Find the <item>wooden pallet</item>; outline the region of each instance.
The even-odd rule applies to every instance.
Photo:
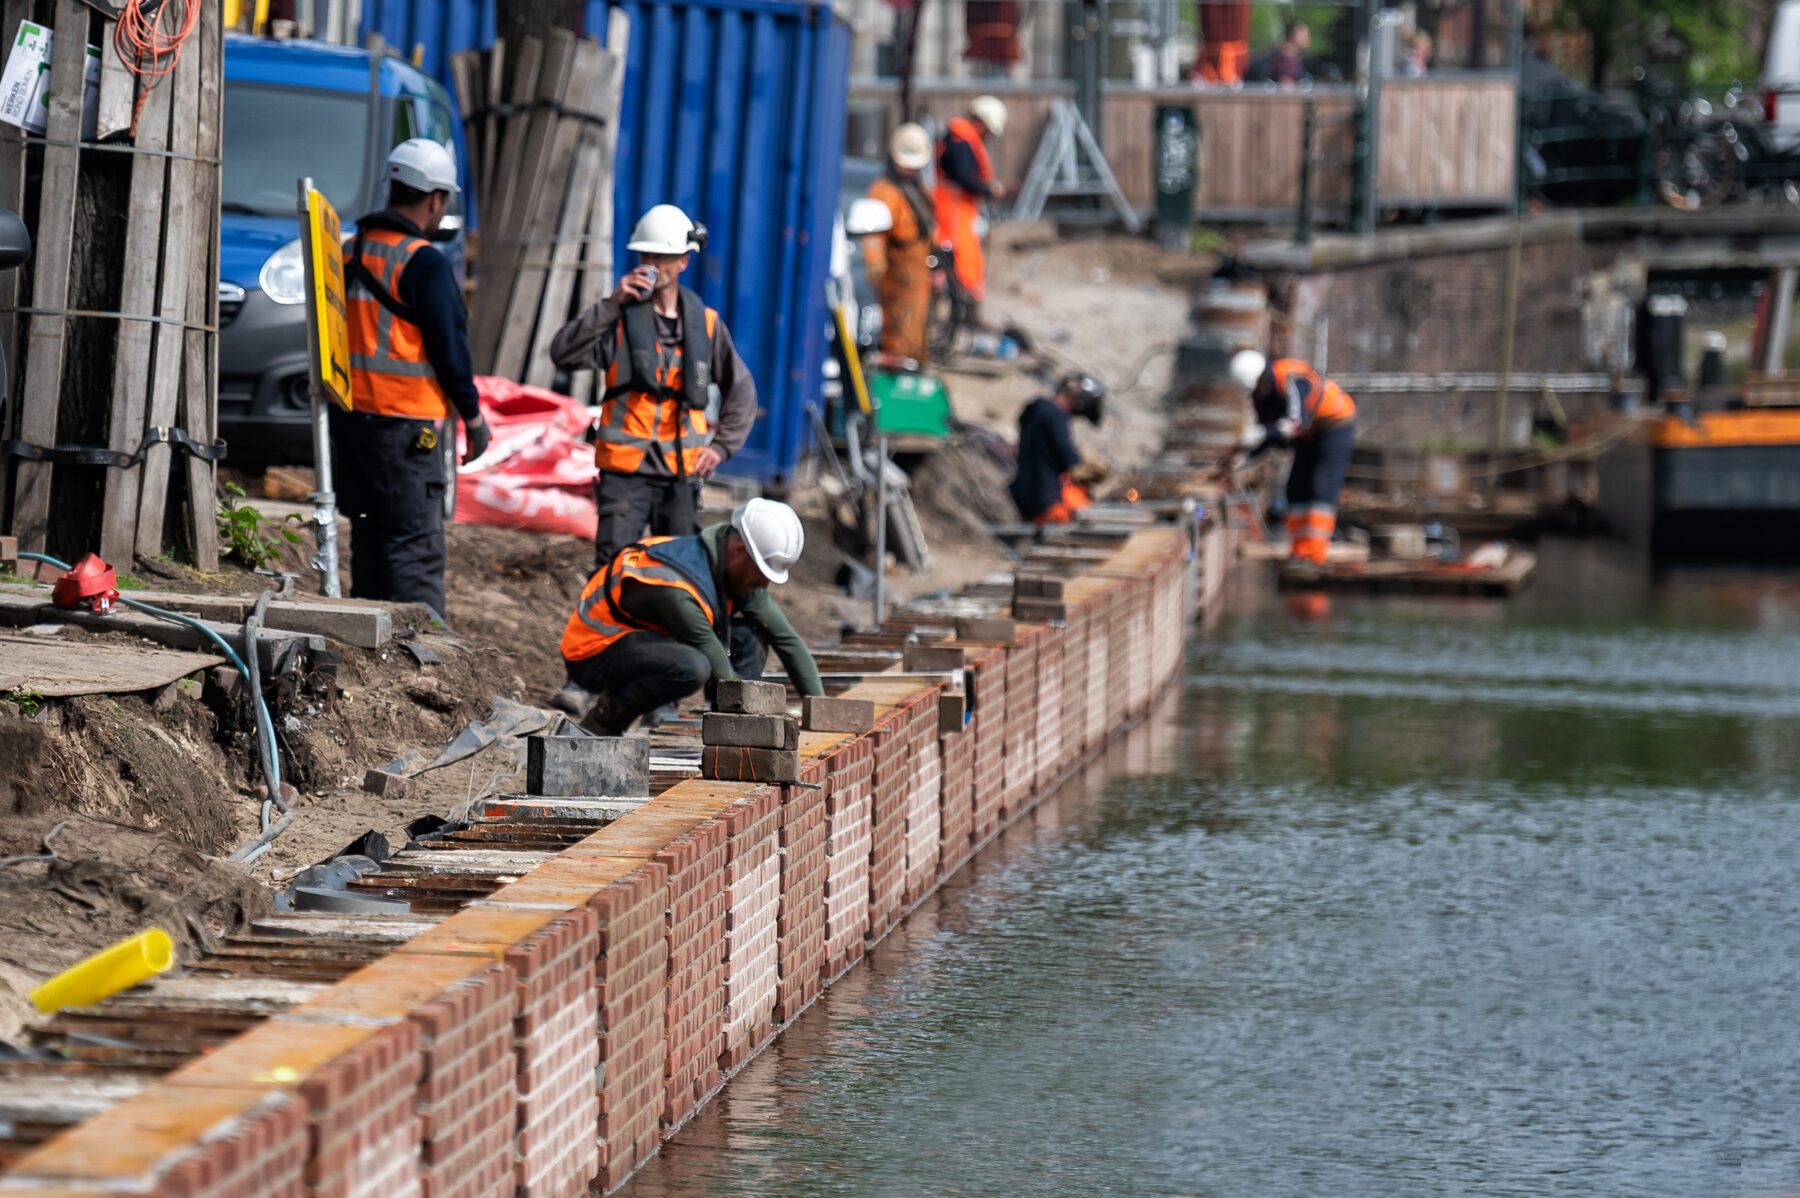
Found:
[[[42,446],[73,444],[133,454],[153,429],[179,428],[197,442],[211,443],[217,424],[217,249],[223,45],[218,6],[202,4],[200,22],[176,65],[144,95],[134,140],[130,128],[143,83],[112,45],[114,23],[80,0],[2,0],[0,34],[15,39],[21,19],[47,16],[54,31],[51,78],[82,78],[89,43],[103,51],[96,139],[82,142],[83,90],[54,87],[43,137],[0,124],[0,204],[21,212],[33,235],[34,253],[26,269],[0,276],[0,338],[17,404],[0,436]],[[130,468],[6,459],[0,462],[0,528],[17,533],[21,548],[72,557],[93,548],[119,567],[176,548],[204,571],[217,570],[214,465],[157,442]]]
[[[1451,596],[1510,597],[1524,587],[1534,575],[1537,564],[1536,554],[1514,548],[1500,565],[1488,571],[1461,570],[1452,565],[1430,561],[1373,560],[1363,564],[1288,562],[1281,567],[1278,583],[1282,589],[1349,591],[1367,593],[1402,593]]]
[[[571,316],[612,289],[612,173],[629,25],[623,11],[612,11],[606,45],[557,30],[547,44],[528,37],[518,46],[506,116],[498,116],[506,46],[457,54],[450,61],[475,177],[476,205],[483,227],[470,325],[471,350],[477,372],[548,387],[556,372],[547,354],[552,336]],[[582,379],[581,398],[591,392],[591,379]]]

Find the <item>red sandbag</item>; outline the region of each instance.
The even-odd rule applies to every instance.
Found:
[[[454,521],[594,538],[597,518],[591,489],[596,473],[592,448],[582,439],[591,417],[587,408],[568,396],[498,378],[479,376],[475,379],[484,415],[492,433],[489,450],[470,467],[459,468]],[[459,428],[459,456],[466,445]]]

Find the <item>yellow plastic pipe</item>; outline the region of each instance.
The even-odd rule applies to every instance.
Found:
[[[29,998],[43,1014],[51,1014],[64,1008],[90,1006],[170,968],[174,960],[173,943],[165,931],[154,928],[101,951],[49,980],[31,992]]]

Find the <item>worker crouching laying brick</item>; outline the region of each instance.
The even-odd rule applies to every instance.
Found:
[[[600,735],[622,735],[638,717],[722,679],[760,678],[766,647],[775,649],[791,681],[803,695],[824,695],[815,661],[766,588],[787,581],[789,568],[800,556],[805,538],[798,516],[786,504],[754,498],[734,510],[731,520],[686,537],[651,537],[626,547],[589,580],[564,631],[562,652],[571,682],[597,696],[582,726]]]
[[[1346,478],[1355,439],[1355,403],[1344,390],[1299,359],[1280,359],[1270,362],[1256,351],[1243,351],[1233,356],[1229,370],[1234,381],[1250,394],[1256,418],[1239,445],[1251,458],[1272,447],[1293,448],[1295,454],[1286,490],[1291,559],[1324,563],[1335,528],[1338,499]]]

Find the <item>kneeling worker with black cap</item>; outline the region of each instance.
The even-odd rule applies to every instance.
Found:
[[[766,588],[787,581],[789,568],[801,556],[804,540],[800,519],[788,505],[757,497],[736,508],[730,520],[685,537],[650,537],[626,547],[589,580],[566,626],[561,647],[570,680],[597,697],[581,726],[598,735],[621,736],[638,718],[722,679],[760,679],[766,647],[775,649],[793,685],[806,696],[824,695],[816,663]]]

